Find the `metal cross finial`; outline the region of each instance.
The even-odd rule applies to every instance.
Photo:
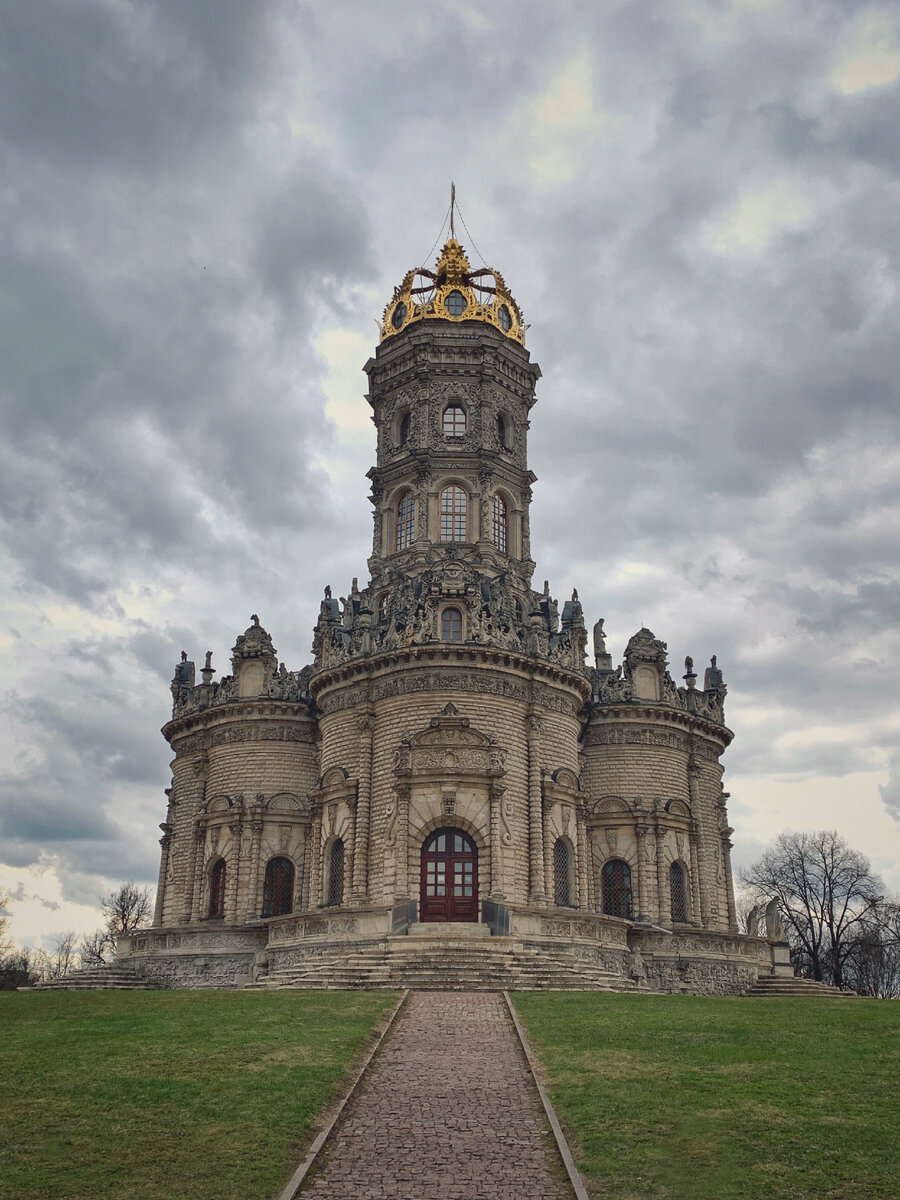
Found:
[[[450,217],[450,234],[452,239],[455,239],[455,222],[454,218],[455,210],[455,183],[451,182],[451,194]]]

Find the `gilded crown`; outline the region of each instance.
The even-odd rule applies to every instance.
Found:
[[[464,249],[452,236],[443,247],[434,271],[421,267],[410,270],[399,285],[385,309],[381,325],[381,341],[391,338],[418,320],[439,319],[457,323],[472,320],[485,322],[500,330],[505,336],[524,345],[525,326],[518,306],[500,273],[489,267],[472,270]]]

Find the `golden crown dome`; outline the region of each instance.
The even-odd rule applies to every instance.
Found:
[[[439,319],[457,323],[474,320],[491,324],[507,337],[524,345],[524,325],[521,312],[499,272],[487,267],[473,271],[463,248],[452,235],[442,249],[434,271],[421,267],[410,270],[399,285],[385,309],[381,325],[381,341],[385,340],[399,333],[412,324],[422,320]]]

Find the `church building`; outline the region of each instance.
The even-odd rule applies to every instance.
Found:
[[[766,943],[738,934],[730,861],[731,842],[720,760],[733,735],[724,722],[726,687],[715,657],[699,676],[688,658],[680,682],[670,675],[666,644],[645,627],[634,633],[615,667],[599,620],[589,639],[577,591],[560,604],[545,581],[535,588],[529,518],[535,477],[528,466],[527,439],[540,369],[529,358],[521,312],[499,271],[473,268],[452,232],[433,269],[409,270],[385,309],[378,348],[365,366],[378,453],[368,476],[374,513],[368,581],[337,596],[326,586],[313,636],[313,662],[294,670],[279,661],[272,637],[255,615],[233,646],[230,672],[217,679],[209,653],[199,673],[185,652],[174,673],[172,718],[162,730],[174,754],[153,927],[121,940],[118,959],[162,987],[319,986],[613,987],[706,993],[741,992],[769,962]]]

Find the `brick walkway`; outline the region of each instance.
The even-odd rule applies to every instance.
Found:
[[[325,1151],[326,1160],[300,1194],[324,1200],[374,1200],[570,1200],[572,1194],[503,1000],[497,993],[413,992],[345,1115],[334,1141]]]

